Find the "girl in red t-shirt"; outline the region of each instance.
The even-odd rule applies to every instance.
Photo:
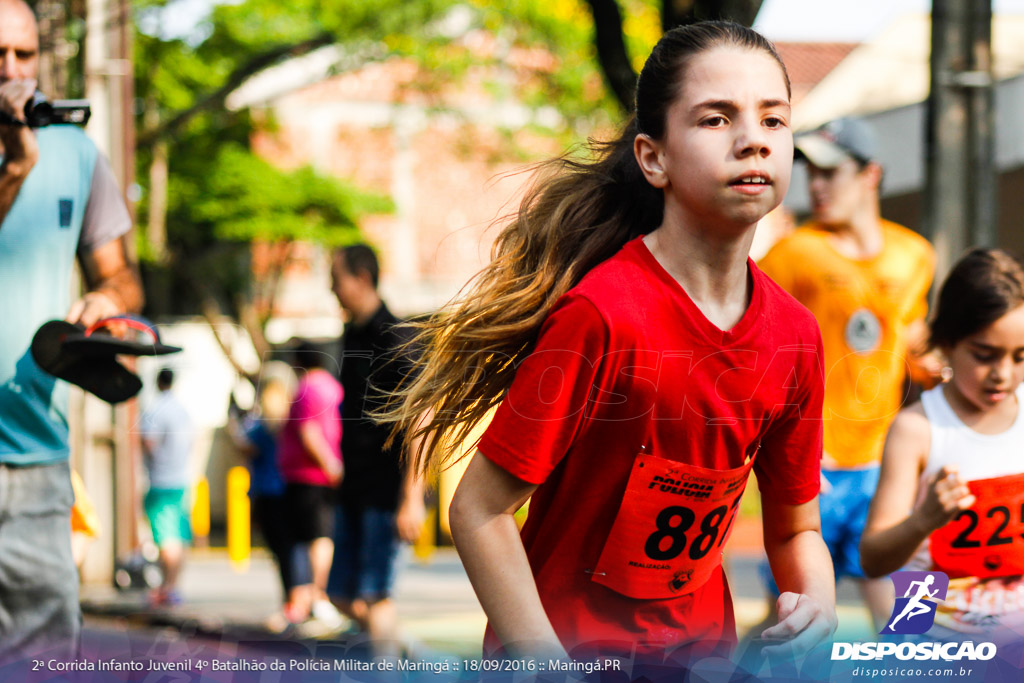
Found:
[[[693,653],[727,653],[736,636],[731,601],[721,568],[721,551],[752,468],[762,491],[766,549],[780,586],[779,624],[763,633],[780,651],[803,652],[830,635],[835,626],[833,568],[820,534],[817,501],[821,439],[820,335],[811,316],[757,270],[747,255],[757,222],[781,202],[789,183],[793,153],[788,76],[773,46],[753,30],[731,23],[708,22],[671,30],[658,42],[638,79],[635,116],[616,141],[594,145],[595,159],[557,158],[498,238],[493,259],[467,296],[422,326],[419,370],[383,416],[418,444],[411,456],[417,468],[430,469],[445,464],[487,412],[501,403],[452,500],[450,516],[454,540],[489,621],[488,651],[546,659],[609,653],[692,661]],[[521,537],[513,515],[531,495],[530,512]]]

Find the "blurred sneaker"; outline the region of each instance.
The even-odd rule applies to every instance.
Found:
[[[317,600],[312,604],[311,614],[312,618],[318,620],[331,630],[343,630],[349,627],[349,620],[337,610],[337,609],[331,602],[324,600]]]
[[[277,635],[288,635],[294,632],[297,626],[305,620],[306,616],[299,613],[293,604],[287,602],[282,608],[282,610],[266,618],[263,622],[264,628],[271,633]]]
[[[344,631],[344,625],[330,625],[315,617],[310,618],[299,624],[295,628],[295,633],[297,637],[307,639],[321,639],[328,638],[341,633]]]
[[[151,608],[172,607],[182,604],[183,599],[179,591],[173,588],[168,589],[160,587],[151,590],[148,595],[147,602]]]
[[[181,594],[177,589],[172,588],[164,591],[163,598],[163,605],[171,607],[181,605],[183,602],[183,598]]]
[[[291,623],[296,624],[300,623],[311,616],[306,612],[300,611],[292,602],[284,604],[282,612],[283,614]]]
[[[270,633],[276,635],[283,635],[287,633],[296,626],[295,622],[290,621],[283,612],[277,612],[266,618],[262,623],[263,627]]]

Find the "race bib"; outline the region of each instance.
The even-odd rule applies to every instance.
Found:
[[[636,456],[620,508],[592,575],[592,580],[629,597],[643,599],[663,599],[689,594],[700,588],[721,563],[723,548],[731,530],[753,461],[753,456],[741,467],[724,471],[703,468],[642,453]]]
[[[982,578],[1010,576],[1024,574],[1024,474],[968,482],[969,489],[977,498],[975,506],[960,512],[948,523],[930,535],[930,548],[934,568],[954,577],[976,576]]]

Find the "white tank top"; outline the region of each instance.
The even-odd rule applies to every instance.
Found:
[[[991,478],[1021,473],[1024,469],[1021,453],[1024,448],[1024,422],[1020,407],[1024,405],[1024,383],[1017,389],[1018,415],[1011,427],[1000,434],[990,435],[978,433],[966,425],[956,414],[944,396],[942,385],[921,394],[921,403],[928,421],[931,441],[928,458],[919,480],[916,506],[924,497],[929,480],[945,465],[956,465],[962,480],[967,481]],[[985,632],[1000,624],[1006,626],[1024,619],[1019,607],[1024,583],[1012,577],[983,581],[968,578],[952,580],[945,605],[941,605],[935,621],[955,631]],[[932,564],[927,538],[903,568],[915,570],[931,570]],[[1012,595],[1013,599],[989,600],[985,609],[973,608],[982,585],[987,584],[990,591]]]
[[[1011,427],[1000,434],[990,435],[981,434],[968,427],[956,414],[945,397],[941,385],[922,393],[921,402],[930,425],[931,445],[927,462],[920,481],[925,483],[944,465],[957,465],[961,479],[969,481],[1015,474],[1024,471],[1024,464],[1021,460],[1021,451],[1024,446],[1024,419],[1020,418],[1019,406],[1024,404],[1024,383],[1016,391],[1018,403],[1018,415]]]

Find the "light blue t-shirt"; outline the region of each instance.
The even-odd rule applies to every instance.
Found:
[[[41,156],[22,186],[13,205],[0,226],[0,462],[28,465],[58,462],[68,458],[67,385],[41,370],[31,357],[30,344],[36,330],[47,320],[64,318],[71,303],[71,273],[78,249],[93,249],[131,229],[120,197],[110,198],[110,172],[95,146],[79,129],[71,126],[53,126],[36,130]],[[116,218],[112,220],[110,210],[101,209],[102,217],[89,219],[87,213],[96,213],[96,206],[120,205],[123,216],[115,208]],[[101,174],[104,182],[95,182]]]
[[[152,448],[146,448],[145,460],[151,488],[174,489],[188,487],[190,482],[189,473],[189,459],[193,438],[193,427],[191,419],[186,410],[170,391],[166,390],[161,392],[143,414],[140,429],[144,444]]]

